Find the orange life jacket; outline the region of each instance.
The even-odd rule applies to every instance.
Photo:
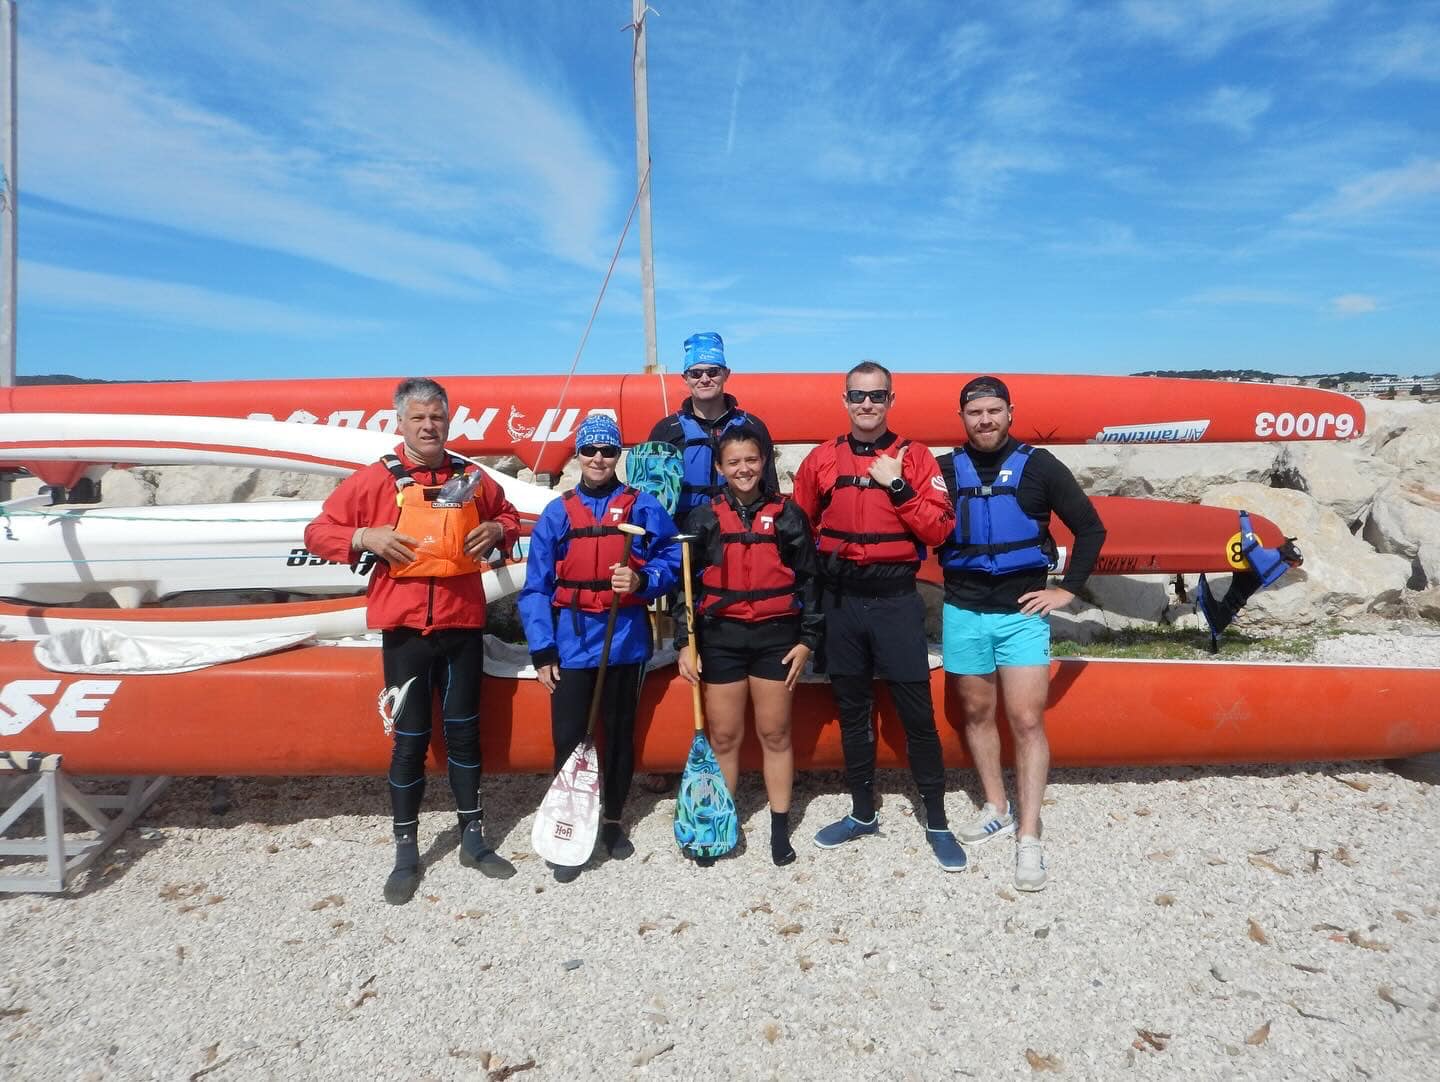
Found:
[[[435,506],[435,498],[441,487],[419,485],[398,457],[386,454],[380,459],[394,477],[400,514],[395,531],[417,539],[415,558],[410,564],[389,567],[390,576],[396,578],[421,577],[449,577],[477,573],[483,567],[464,552],[464,540],[480,522],[479,510],[473,498],[458,506]],[[465,460],[452,457],[451,464],[456,476],[477,468]]]
[[[801,608],[796,593],[794,570],[782,562],[775,525],[787,501],[785,496],[775,496],[754,511],[749,529],[724,495],[714,498],[711,505],[719,524],[722,562],[705,567],[701,577],[701,595],[697,602],[697,614],[719,615],[749,623],[795,615]]]

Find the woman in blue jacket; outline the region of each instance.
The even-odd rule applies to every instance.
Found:
[[[530,541],[525,584],[518,598],[519,611],[539,681],[550,691],[556,772],[584,738],[589,704],[598,673],[611,599],[620,600],[600,707],[603,791],[601,839],[612,858],[623,859],[635,852],[620,823],[634,772],[634,723],[652,640],[645,604],[651,599],[668,594],[678,582],[680,562],[675,523],[654,497],[624,485],[615,477],[622,445],[617,422],[606,414],[592,414],[583,421],[575,436],[582,477],[576,488],[547,506],[534,527]],[[636,538],[628,565],[620,562],[623,543],[622,521],[642,527],[646,535]],[[557,866],[554,877],[561,882],[573,881],[581,869]]]

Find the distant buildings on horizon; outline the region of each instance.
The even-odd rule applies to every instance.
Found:
[[[1229,382],[1263,382],[1291,386],[1308,386],[1336,390],[1353,395],[1378,395],[1401,396],[1440,394],[1440,373],[1425,375],[1401,375],[1386,373],[1349,372],[1293,376],[1254,370],[1152,370],[1135,373],[1141,376],[1206,379]]]

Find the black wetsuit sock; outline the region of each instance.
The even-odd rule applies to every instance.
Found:
[[[386,882],[384,889],[385,900],[391,904],[403,904],[410,900],[418,886],[421,876],[418,846],[414,833],[397,833],[395,837],[396,845],[395,865]]]
[[[941,792],[921,794],[926,811],[927,829],[934,830],[946,829],[948,825],[948,819],[944,804],[944,794]]]
[[[463,865],[480,870],[487,878],[508,879],[516,873],[514,865],[499,855],[485,840],[482,821],[478,813],[460,813],[461,829],[460,860]]]
[[[851,791],[853,808],[851,815],[857,822],[868,823],[875,819],[876,811],[873,787],[867,785],[863,787],[854,787]]]
[[[607,821],[602,824],[601,839],[608,853],[615,859],[625,859],[634,854],[634,846],[625,835],[619,822]]]
[[[785,866],[796,861],[796,854],[789,838],[789,812],[776,812],[772,810],[770,814],[770,838],[773,863],[777,866]]]

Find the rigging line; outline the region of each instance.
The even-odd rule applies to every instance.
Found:
[[[601,304],[641,198],[649,179],[651,168],[648,163],[645,172],[637,186],[637,191],[608,268],[573,360],[561,389],[556,406],[557,418],[562,408],[572,380],[596,318]],[[551,435],[547,432],[542,440],[534,463],[531,467],[532,474],[538,473],[538,468]]]

